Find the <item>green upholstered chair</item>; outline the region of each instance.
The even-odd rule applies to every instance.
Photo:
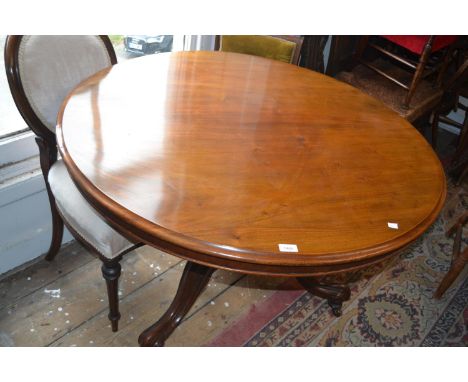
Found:
[[[301,36],[278,36],[256,35],[225,35],[219,37],[217,41],[217,46],[220,51],[241,53],[259,56],[297,65],[299,64],[300,55],[303,39]]]

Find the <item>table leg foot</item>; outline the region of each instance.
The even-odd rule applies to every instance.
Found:
[[[329,299],[328,302],[328,303],[331,308],[333,313],[336,317],[340,317],[342,314],[342,302],[344,301],[341,301]]]
[[[194,263],[188,261],[184,269],[176,295],[169,308],[159,320],[140,334],[138,341],[141,346],[164,346],[165,341],[177,327],[193,305],[198,297],[206,286],[211,276],[215,269]]]
[[[332,284],[330,285],[322,283],[313,278],[298,278],[298,280],[303,287],[309,292],[317,296],[327,299],[328,303],[332,310],[333,314],[337,317],[341,316],[342,312],[342,304],[350,298],[350,289],[347,285],[341,284]]]

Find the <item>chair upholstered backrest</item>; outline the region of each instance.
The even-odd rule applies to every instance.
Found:
[[[302,38],[292,41],[279,36],[253,35],[225,35],[221,37],[220,44],[220,51],[241,53],[259,56],[294,64],[298,64],[298,61],[300,50],[302,43]]]
[[[41,135],[47,134],[46,129],[55,134],[56,118],[62,102],[68,93],[84,79],[97,72],[116,63],[115,53],[107,36],[41,36],[9,36],[5,46],[5,60],[7,75],[14,99],[23,117],[36,134]]]

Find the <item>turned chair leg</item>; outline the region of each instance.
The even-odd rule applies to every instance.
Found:
[[[465,164],[465,166],[461,173],[456,182],[456,185],[459,186],[463,181],[468,174],[468,164]]]
[[[447,289],[448,289],[463,270],[465,266],[468,261],[468,247],[462,253],[454,254],[454,258],[450,269],[443,279],[440,283],[435,293],[434,294],[434,298],[439,299],[441,298]]]
[[[435,152],[437,149],[438,128],[439,120],[439,111],[435,111],[433,115],[431,134],[432,134],[432,147]]]
[[[441,282],[438,287],[434,294],[434,298],[440,299],[445,292],[459,275],[468,261],[468,248],[465,248],[463,252],[460,254],[461,249],[463,229],[468,220],[468,212],[465,212],[451,228],[447,231],[446,235],[451,236],[455,232],[454,242],[452,256],[452,263],[450,269]]]
[[[443,82],[444,76],[450,63],[453,56],[454,49],[454,45],[452,44],[447,48],[443,58],[443,61],[438,74],[435,85],[437,87],[441,87]]]
[[[452,164],[457,164],[460,159],[466,150],[466,148],[468,145],[468,112],[464,112],[466,113],[460,133],[460,135],[457,146],[456,151],[452,160]]]
[[[415,75],[414,75],[404,102],[404,107],[408,109],[410,102],[421,79],[427,62],[432,49],[433,39],[434,41],[434,36],[431,36],[427,42],[421,55],[416,70]]]
[[[111,260],[113,261],[104,262],[101,268],[103,276],[106,282],[108,295],[109,307],[109,312],[108,317],[111,322],[112,330],[115,333],[118,329],[118,322],[121,316],[119,310],[118,286],[118,282],[121,272],[121,266],[118,260]]]

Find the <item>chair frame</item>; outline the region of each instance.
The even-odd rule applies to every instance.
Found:
[[[468,82],[468,58],[461,65],[453,76],[447,82],[444,87],[444,94],[440,103],[433,113],[432,122],[432,146],[435,151],[437,148],[437,135],[439,122],[442,122],[451,125],[460,129],[460,136],[456,151],[452,160],[452,164],[457,164],[461,156],[465,150],[468,144],[468,112],[465,107],[458,102],[458,99],[461,88]],[[463,123],[460,123],[453,120],[444,115],[454,108],[459,108],[465,110],[465,118]]]
[[[289,41],[295,43],[296,45],[293,56],[291,62],[291,64],[296,65],[298,66],[300,62],[301,56],[301,52],[304,39],[304,37],[302,36],[288,35],[272,35],[272,37],[274,37]]]
[[[102,274],[106,282],[109,302],[109,317],[113,332],[118,331],[118,322],[120,318],[118,292],[118,282],[121,271],[120,261],[125,254],[143,245],[143,243],[138,243],[111,259],[105,257],[79,234],[73,228],[59,212],[48,179],[49,170],[57,160],[58,151],[57,146],[56,134],[44,125],[32,108],[23,87],[19,67],[19,51],[23,35],[9,35],[6,40],[4,50],[5,66],[9,85],[15,103],[20,113],[27,124],[36,135],[35,139],[39,148],[40,164],[44,179],[49,200],[52,218],[52,236],[50,246],[45,257],[46,261],[53,261],[61,246],[64,226],[70,231],[74,238],[95,256],[102,261]],[[101,35],[100,37],[105,45],[112,65],[118,62],[111,42],[108,36]]]
[[[289,41],[295,43],[296,45],[293,56],[291,60],[291,64],[296,65],[298,66],[300,62],[301,56],[301,52],[304,39],[304,37],[302,36],[290,35],[270,35],[268,36],[273,37]],[[214,46],[215,51],[216,51],[220,50],[222,37],[221,35],[216,35],[215,40],[215,48]]]
[[[432,49],[433,43],[436,36],[431,35],[426,42],[418,61],[417,65],[391,52],[380,46],[369,41],[369,36],[363,36],[358,43],[357,46],[354,59],[355,63],[359,62],[401,87],[408,91],[403,104],[404,108],[409,108],[410,103],[413,96],[420,81],[440,69],[436,81],[436,86],[440,86],[444,74],[448,66],[453,49],[453,44],[445,49],[447,50],[440,64],[433,67],[431,70],[425,71]],[[404,84],[397,79],[386,73],[371,63],[363,58],[363,54],[367,46],[376,50],[390,58],[406,66],[411,69],[415,70],[415,74],[414,74],[410,84]]]
[[[447,232],[446,234],[449,238],[455,231],[455,236],[453,248],[452,261],[451,266],[449,270],[440,283],[437,289],[434,294],[434,298],[439,299],[442,297],[445,292],[460,274],[464,268],[468,261],[468,248],[465,248],[462,253],[461,251],[462,233],[464,225],[468,222],[468,212],[465,212],[451,228]]]

